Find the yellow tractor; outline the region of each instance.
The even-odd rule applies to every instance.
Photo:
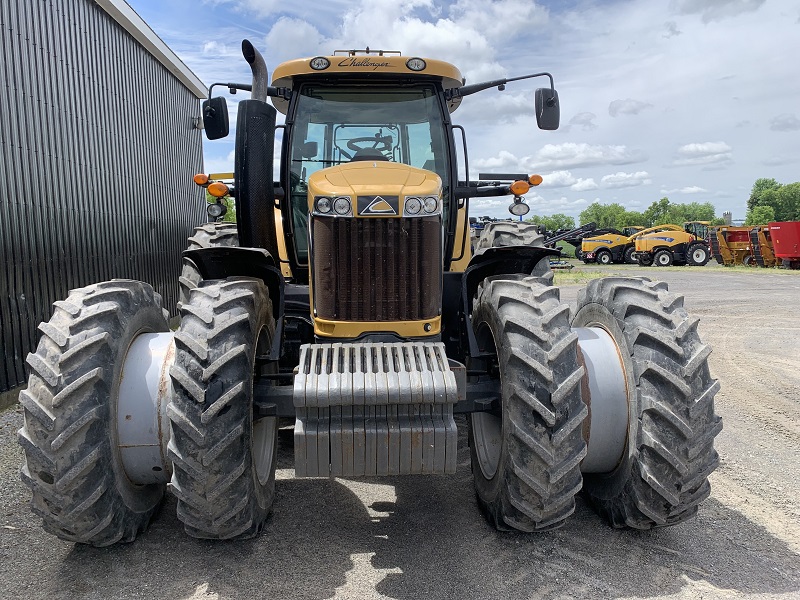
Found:
[[[635,237],[635,258],[641,266],[680,266],[685,265],[702,266],[707,263],[711,255],[708,239],[709,223],[700,221],[685,222],[682,226],[669,224],[661,225],[642,232]]]
[[[637,226],[632,226],[617,230],[612,228],[605,230],[599,235],[595,235],[591,237],[584,237],[581,243],[580,258],[587,264],[593,262],[605,265],[614,263],[637,264],[633,256],[635,249],[633,238],[645,228]]]
[[[43,325],[38,349],[28,357],[32,376],[20,398],[26,420],[18,436],[26,454],[21,476],[33,493],[32,507],[48,531],[66,540],[101,546],[131,541],[148,525],[168,487],[177,497],[177,516],[190,536],[212,539],[248,538],[260,533],[274,502],[279,419],[294,423],[294,472],[297,477],[346,477],[453,474],[458,466],[458,415],[465,415],[478,505],[497,529],[533,531],[557,528],[572,514],[580,491],[612,526],[648,529],[686,521],[709,494],[708,476],[719,463],[712,441],[722,427],[712,402],[717,391],[695,323],[666,285],[638,277],[594,280],[579,295],[577,312],[561,301],[548,261],[559,254],[537,238],[521,243],[502,232],[471,253],[468,209],[473,198],[510,195],[513,216],[528,212],[522,195],[541,178],[517,173],[486,174],[471,180],[463,128],[453,124],[453,113],[469,95],[542,75],[550,84],[536,91],[533,105],[539,129],[558,128],[559,99],[547,72],[467,85],[456,67],[443,61],[359,49],[280,64],[270,82],[262,55],[246,40],[241,49],[253,72],[252,84],[221,84],[252,92],[238,107],[233,188],[205,181],[213,195],[235,197],[237,238],[216,246],[212,230],[183,254],[195,271],[186,286],[178,331],[169,330],[159,295],[146,283],[118,279],[73,290]],[[206,134],[213,139],[228,135],[226,100],[210,92],[203,111]],[[277,182],[272,175],[277,111],[286,114]]]

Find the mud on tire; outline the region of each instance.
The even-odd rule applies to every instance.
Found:
[[[208,223],[196,228],[192,236],[188,238],[188,250],[215,247],[234,247],[239,245],[237,225],[233,223]],[[179,295],[178,310],[183,304],[188,301],[191,290],[197,287],[202,278],[194,262],[187,258],[183,258],[181,275],[179,277]]]
[[[505,279],[487,280],[479,289],[474,303],[473,323],[479,343],[487,350],[496,350],[502,393],[502,414],[476,413],[470,417],[470,444],[473,474],[478,502],[488,519],[496,528],[528,531],[552,529],[561,525],[574,510],[574,497],[581,487],[582,478],[579,466],[587,450],[580,430],[588,411],[582,400],[580,384],[584,370],[577,363],[577,337],[569,328],[569,307],[561,303],[558,289],[546,286],[531,277],[517,280]]]
[[[620,464],[613,472],[605,474],[584,474],[584,493],[595,508],[612,526],[645,529],[676,524],[694,515],[699,505],[710,493],[708,477],[718,464],[718,456],[713,447],[714,438],[722,428],[721,418],[715,415],[713,398],[720,386],[710,375],[708,364],[710,348],[702,343],[697,332],[698,319],[689,317],[683,306],[683,298],[669,293],[665,283],[653,283],[646,279],[606,278],[592,281],[578,296],[578,311],[573,321],[574,327],[602,327],[614,337],[628,373],[629,405],[628,444]]]
[[[189,301],[181,307],[181,324],[176,336],[176,358],[170,373],[173,384],[173,395],[168,410],[172,432],[168,449],[173,465],[173,475],[170,487],[178,499],[177,515],[190,536],[209,539],[249,538],[259,533],[271,509],[274,495],[275,460],[277,445],[277,418],[271,417],[253,421],[253,381],[256,357],[267,353],[275,328],[270,298],[263,281],[245,278],[231,278],[223,281],[203,281],[191,293]]]
[[[133,485],[125,474],[116,444],[116,408],[122,369],[127,351],[136,336],[142,333],[168,331],[167,321],[161,298],[148,284],[125,280],[114,280],[71,291],[66,301],[56,301],[53,317],[38,327],[42,334],[35,353],[29,354],[27,360],[31,372],[27,389],[20,393],[19,400],[24,409],[24,425],[17,434],[25,453],[25,462],[21,470],[22,481],[33,491],[32,510],[43,519],[44,529],[64,540],[100,546],[133,541],[148,525],[163,496],[165,485]]]

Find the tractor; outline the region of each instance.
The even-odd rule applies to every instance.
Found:
[[[705,266],[711,257],[711,248],[709,244],[709,222],[698,221],[686,222],[681,226],[669,224],[661,225],[635,234],[635,251],[633,256],[641,266],[650,266],[654,265],[664,267],[673,265],[680,266]]]
[[[550,84],[535,91],[534,107],[539,129],[557,129],[560,103],[550,75],[544,72],[467,85],[456,67],[446,62],[382,51],[354,50],[282,63],[270,82],[263,56],[245,39],[241,49],[252,70],[252,83],[223,85],[252,92],[237,108],[233,186],[213,186],[215,196],[234,196],[237,235],[216,235],[213,229],[231,224],[209,224],[185,253],[179,328],[171,332],[160,295],[144,282],[113,280],[73,290],[44,324],[37,350],[29,355],[30,381],[20,396],[25,421],[18,435],[26,458],[20,474],[32,492],[32,508],[47,531],[65,540],[98,546],[131,541],[147,527],[168,488],[177,498],[177,516],[189,536],[214,540],[251,538],[260,532],[273,505],[279,425],[293,424],[294,470],[297,477],[348,477],[452,474],[457,470],[458,430],[465,422],[478,505],[496,529],[531,532],[559,528],[574,511],[578,492],[613,526],[647,530],[686,521],[710,493],[708,478],[719,462],[712,443],[723,425],[713,409],[718,384],[708,370],[709,347],[701,342],[697,322],[662,282],[618,277],[594,280],[580,294],[575,312],[561,300],[548,261],[559,253],[537,239],[522,245],[497,243],[470,252],[469,207],[473,198],[509,196],[514,217],[528,212],[522,195],[541,177],[505,172],[470,180],[464,131],[451,116],[467,96],[528,78],[546,77]],[[230,133],[225,99],[210,92],[202,110],[207,137],[220,138]],[[278,181],[272,176],[277,111],[285,114]]]

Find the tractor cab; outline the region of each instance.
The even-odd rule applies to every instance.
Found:
[[[695,236],[696,240],[707,240],[709,230],[710,222],[706,221],[691,221],[684,223],[684,230],[688,233]]]

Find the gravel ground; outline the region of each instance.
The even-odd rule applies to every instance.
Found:
[[[701,317],[700,335],[714,347],[710,367],[723,386],[717,397],[717,412],[723,416],[724,430],[716,440],[722,466],[712,475],[712,493],[694,520],[674,527],[648,532],[617,531],[606,526],[579,497],[576,512],[559,531],[532,535],[495,533],[480,516],[473,493],[466,440],[462,434],[458,471],[455,475],[357,480],[293,480],[290,430],[282,432],[275,511],[261,536],[249,542],[213,543],[194,540],[185,535],[175,516],[175,500],[170,496],[150,529],[133,544],[100,550],[66,543],[44,533],[37,518],[28,510],[29,494],[17,475],[23,457],[15,436],[23,418],[18,407],[0,414],[0,598],[196,598],[458,598],[800,598],[800,358],[800,273],[684,268],[643,270],[637,267],[613,267],[609,272],[645,274],[668,282],[672,291],[685,295],[688,311]],[[561,298],[574,305],[580,285],[564,285]]]

